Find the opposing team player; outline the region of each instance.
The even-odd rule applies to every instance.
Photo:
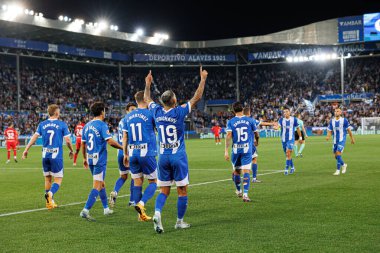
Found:
[[[213,132],[215,139],[215,144],[218,145],[218,144],[221,145],[220,134],[221,130],[222,130],[220,126],[219,127],[219,123],[216,123],[211,129],[212,133]]]
[[[73,157],[73,149],[67,124],[64,122],[59,120],[60,112],[58,105],[54,104],[48,106],[48,110],[49,118],[39,124],[36,132],[32,137],[25,149],[23,153],[22,159],[27,158],[29,149],[41,135],[42,139],[42,159],[43,171],[45,178],[45,192],[46,206],[49,210],[57,207],[57,205],[53,199],[54,196],[59,189],[62,182],[64,172],[63,163],[63,147],[62,149],[63,140],[65,140],[66,144],[70,151],[69,156],[71,160]],[[54,176],[54,182],[53,184],[53,178]]]
[[[74,133],[76,137],[76,151],[74,155],[73,167],[74,166],[76,166],[77,158],[81,147],[81,143],[83,128],[85,125],[85,118],[81,118],[81,119],[78,124],[77,124],[75,128]]]
[[[286,106],[283,109],[283,117],[279,118],[278,125],[275,125],[275,129],[281,128],[281,137],[283,150],[286,156],[286,163],[284,171],[284,174],[287,175],[289,174],[289,167],[290,169],[290,174],[293,174],[295,171],[295,169],[292,158],[292,153],[294,145],[295,139],[294,133],[296,132],[294,130],[295,128],[299,136],[299,140],[302,140],[302,137],[298,122],[296,118],[292,116],[290,116],[290,108]]]
[[[345,146],[347,133],[348,131],[351,141],[351,143],[354,144],[355,140],[352,134],[351,128],[349,123],[346,118],[341,117],[343,111],[339,108],[335,108],[335,118],[331,119],[327,131],[328,129],[326,140],[328,141],[333,133],[334,137],[333,146],[333,152],[335,156],[337,163],[337,171],[332,175],[340,175],[340,173],[345,174],[347,169],[347,164],[343,161],[341,156],[343,152]]]
[[[255,139],[254,144],[252,148],[253,152],[252,159],[252,183],[259,183],[263,182],[257,179],[258,166],[257,161],[258,153],[257,148],[258,144],[259,134],[258,132],[255,132]],[[261,121],[253,118],[253,120],[257,129],[258,129],[259,126],[273,126],[274,124],[275,123],[265,122]],[[245,107],[243,110],[243,114],[248,117],[251,117],[251,112],[250,107]]]
[[[177,98],[173,91],[169,90],[165,91],[161,96],[162,106],[153,102],[150,95],[150,90],[153,79],[150,71],[145,80],[146,83],[144,95],[144,99],[148,104],[153,115],[158,132],[159,138],[158,186],[160,187],[160,194],[156,197],[155,213],[153,218],[154,224],[154,228],[157,233],[164,232],[161,220],[161,214],[163,207],[170,192],[170,187],[174,181],[176,185],[178,194],[177,211],[177,221],[175,225],[175,229],[182,229],[189,228],[191,225],[183,221],[187,206],[188,199],[187,194],[187,187],[189,183],[189,174],[187,157],[184,140],[185,124],[184,122],[187,115],[191,112],[191,108],[195,106],[198,101],[202,98],[208,73],[200,67],[200,83],[192,99],[183,105],[177,106]]]
[[[100,197],[104,210],[104,215],[109,215],[113,213],[113,210],[109,209],[108,204],[105,186],[105,178],[107,163],[107,143],[111,146],[118,149],[122,149],[122,146],[112,139],[108,126],[104,121],[105,115],[105,105],[101,102],[96,102],[91,106],[90,110],[94,117],[91,121],[86,124],[83,130],[82,141],[82,152],[84,161],[83,163],[85,168],[89,168],[93,177],[93,188],[90,193],[84,208],[80,213],[80,217],[81,217],[90,221],[96,221],[92,216],[91,218],[89,211],[94,204],[98,196]]]
[[[13,150],[14,160],[17,164],[17,154],[18,138],[18,134],[16,130],[14,129],[14,125],[12,121],[4,132],[4,136],[6,141],[7,153],[7,159],[6,163],[8,164],[10,162],[10,158],[11,150]]]
[[[125,182],[128,178],[128,173],[130,173],[129,163],[124,164],[124,157],[123,150],[118,150],[118,154],[117,155],[119,172],[120,176],[117,180],[114,187],[113,191],[111,191],[109,201],[110,206],[113,207],[115,206],[118,193],[121,188],[124,184]],[[125,131],[122,130],[125,129],[126,125],[126,116],[125,115],[120,121],[118,125],[118,143],[123,146],[123,139],[127,140],[127,135]],[[131,103],[128,103],[125,109],[126,113],[127,114],[131,112],[136,109],[136,105],[134,103],[130,102]],[[134,185],[134,181],[135,180],[131,179],[130,190],[130,198],[129,205],[136,205],[133,201],[132,191]]]
[[[243,202],[251,202],[248,194],[250,183],[250,175],[252,158],[255,151],[254,138],[254,132],[257,144],[258,146],[258,135],[255,123],[252,118],[248,117],[243,114],[243,106],[241,102],[235,102],[232,107],[235,114],[233,118],[228,121],[226,130],[227,132],[225,147],[225,158],[228,162],[230,160],[229,149],[232,140],[232,151],[231,160],[234,172],[234,180],[236,188],[236,194],[241,198],[241,180],[240,176],[243,171],[243,185],[244,189],[243,194]]]
[[[149,199],[153,197],[157,187],[157,164],[155,156],[157,155],[157,148],[154,119],[152,113],[147,108],[147,104],[144,100],[144,91],[140,91],[135,94],[135,100],[138,106],[138,108],[126,116],[126,124],[122,130],[128,133],[127,138],[123,143],[124,151],[124,157],[126,164],[129,160],[131,176],[134,181],[134,186],[132,189],[133,202],[136,204],[135,208],[139,215],[139,219],[143,221],[147,221],[152,219],[145,212],[145,205]],[[145,177],[149,183],[142,195],[142,186]]]
[[[305,146],[305,138],[308,138],[304,125],[304,123],[301,119],[301,115],[302,114],[298,113],[297,118],[298,123],[302,136],[301,140],[299,140],[298,132],[295,129],[295,143],[294,148],[295,152],[295,156],[298,157],[298,156],[303,157],[303,155],[302,153]],[[299,153],[298,151],[298,142],[300,145]]]

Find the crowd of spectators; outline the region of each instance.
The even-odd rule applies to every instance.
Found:
[[[55,103],[60,106],[62,117],[73,129],[80,118],[88,115],[89,106],[95,101],[104,101],[108,106],[108,120],[111,130],[115,131],[121,115],[118,105],[120,100],[124,105],[132,100],[134,93],[144,88],[144,77],[151,68],[145,67],[127,67],[122,70],[121,99],[118,70],[116,67],[110,67],[50,61],[39,59],[21,58],[20,71],[20,113],[18,113],[17,86],[17,77],[14,57],[0,56],[0,132],[4,129],[8,121],[13,120],[22,134],[30,134],[34,132],[38,123],[46,116],[45,111],[48,104]],[[319,102],[313,112],[304,109],[303,99],[313,100],[320,94],[340,94],[340,63],[335,61],[320,63],[276,64],[243,66],[239,68],[240,97],[251,110],[254,117],[269,121],[278,119],[283,105],[293,106],[293,111],[301,112],[306,126],[326,126],[332,115],[331,106]],[[156,67],[152,69],[154,79],[152,95],[156,98],[165,90],[172,89],[180,102],[190,99],[199,83],[199,69],[180,67]],[[358,93],[369,92],[376,94],[380,94],[380,57],[346,59],[345,93]],[[210,67],[203,102],[215,99],[234,99],[236,95],[236,67]],[[345,105],[345,114],[355,128],[359,126],[361,117],[380,116],[380,108],[378,95],[373,100],[353,102]],[[234,115],[227,110],[208,114],[201,108],[192,111],[189,117],[194,128],[198,130],[218,123],[224,128],[228,119]]]

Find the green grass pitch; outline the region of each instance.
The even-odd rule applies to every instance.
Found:
[[[6,156],[5,148],[0,150],[0,252],[273,252],[380,252],[380,136],[356,136],[357,143],[352,145],[347,141],[343,159],[348,165],[348,171],[346,175],[333,176],[336,166],[331,149],[331,141],[327,143],[323,137],[308,138],[303,158],[295,159],[296,174],[286,176],[276,171],[284,168],[284,157],[279,139],[261,139],[259,150],[259,175],[263,183],[254,185],[249,192],[253,203],[244,203],[235,196],[230,163],[224,161],[224,145],[215,146],[213,140],[187,140],[187,149],[190,171],[189,205],[185,218],[192,226],[189,230],[175,231],[177,192],[173,189],[164,208],[162,216],[165,233],[156,235],[152,223],[137,222],[137,211],[127,206],[129,197],[118,198],[114,216],[105,217],[99,200],[90,212],[98,221],[88,222],[78,217],[93,183],[89,172],[81,167],[82,157],[78,159],[78,167],[73,167],[71,161],[65,159],[65,176],[61,188],[54,198],[61,207],[51,211],[34,209],[44,208],[44,182],[41,170],[41,155],[39,146],[32,149],[27,160],[19,159],[19,163],[5,164]],[[109,150],[109,162],[106,179],[107,193],[111,191],[118,176],[115,150]],[[147,205],[147,214],[153,214],[156,195]],[[129,179],[119,194],[129,195]],[[32,209],[32,212],[3,215]],[[65,146],[65,157],[69,154]]]

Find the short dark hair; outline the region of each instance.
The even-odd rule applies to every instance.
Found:
[[[240,102],[235,102],[235,104],[234,102],[232,106],[233,112],[234,112],[236,113],[244,111],[243,110],[243,104]]]
[[[136,104],[132,102],[130,102],[126,105],[125,110],[128,111],[129,111],[130,107],[136,107]]]
[[[137,103],[140,103],[144,102],[144,91],[138,91],[134,96],[135,99]]]
[[[90,110],[94,117],[100,116],[101,114],[105,109],[105,104],[102,102],[96,102],[91,106]]]
[[[283,110],[289,110],[290,112],[290,107],[288,105],[284,105],[283,108]]]
[[[161,96],[161,102],[165,105],[169,107],[172,107],[174,104],[174,100],[175,94],[172,90],[168,90],[164,92]]]

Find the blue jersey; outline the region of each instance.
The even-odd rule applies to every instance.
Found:
[[[296,118],[292,116],[290,116],[289,119],[284,118],[280,118],[278,123],[281,127],[281,136],[282,142],[294,141],[295,139],[294,131],[295,133],[295,131],[299,126],[298,122]]]
[[[154,119],[152,113],[147,109],[143,109],[139,108],[129,113],[126,117],[126,124],[124,124],[123,132],[125,130],[128,134],[128,144],[129,156],[136,156],[140,157],[151,156],[157,156],[157,146],[155,133],[155,129]]]
[[[83,130],[82,142],[86,142],[87,158],[89,165],[105,166],[107,162],[107,143],[106,141],[112,137],[110,133],[107,125],[104,121],[98,120],[92,120],[86,124]]]
[[[149,104],[149,109],[152,113],[154,118],[158,133],[159,139],[159,144],[160,154],[174,154],[178,153],[185,152],[184,134],[185,132],[185,124],[184,122],[187,114],[191,113],[191,106],[189,102],[182,106],[178,106],[167,111],[160,105],[153,102]]]
[[[350,128],[350,125],[347,119],[342,117],[341,116],[338,120],[334,118],[330,120],[329,127],[328,125],[328,130],[333,132],[334,140],[334,144],[337,144],[341,142],[345,142],[346,140],[347,133],[347,129]]]
[[[126,116],[124,116],[120,121],[118,125],[118,134],[117,141],[122,147],[123,145],[123,134],[124,130],[126,127],[127,123]],[[124,156],[123,151],[124,150],[118,150],[118,156]]]
[[[232,147],[232,151],[234,154],[251,153],[253,152],[254,134],[257,130],[256,125],[253,119],[249,117],[245,116],[239,117],[235,116],[235,117],[229,120],[227,124],[226,132],[232,132],[232,136],[233,142]]]
[[[37,134],[42,137],[43,146],[42,153],[43,158],[63,159],[63,149],[62,151],[63,138],[70,135],[67,124],[65,122],[55,119],[49,119],[39,123],[36,133]]]

